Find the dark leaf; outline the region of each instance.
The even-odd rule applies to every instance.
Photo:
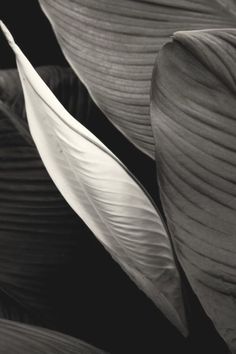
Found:
[[[52,179],[67,201],[76,212],[86,223],[102,244],[127,273],[178,329],[185,335],[187,334],[181,288],[180,279],[168,234],[158,211],[148,195],[126,168],[108,148],[68,113],[41,79],[14,41],[7,29],[2,25],[3,30],[16,55],[17,63],[25,96],[27,116],[31,133],[44,163]]]
[[[206,0],[110,0],[39,0],[40,4],[48,17],[66,58],[81,79],[86,85],[96,103],[115,126],[142,151],[154,158],[154,143],[149,114],[149,98],[151,77],[154,63],[157,52],[175,31],[225,27],[235,27],[236,18],[230,10],[226,1]]]
[[[171,233],[176,244],[177,253],[190,282],[208,315],[213,321],[217,329],[234,353],[236,352],[236,200],[236,144],[236,122],[235,118],[236,106],[236,30],[217,30],[182,32],[177,32],[172,43],[166,45],[159,54],[153,75],[151,107],[152,123],[157,144],[157,154],[160,179],[161,197]]]
[[[91,346],[86,343],[72,337],[56,332],[28,325],[26,325],[12,321],[0,320],[0,332],[1,354],[37,354],[41,353],[46,354],[105,354],[105,352]]]

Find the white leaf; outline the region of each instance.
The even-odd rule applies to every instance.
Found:
[[[150,198],[125,167],[100,141],[68,113],[38,75],[14,41],[6,27],[2,24],[2,29],[15,53],[25,96],[26,109],[31,133],[44,163],[51,177],[64,197],[70,205],[85,222],[104,246],[142,290],[148,295],[166,316],[182,333],[187,334],[179,274],[177,270],[169,237],[158,212]]]

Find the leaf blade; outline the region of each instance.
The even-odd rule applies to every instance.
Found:
[[[41,328],[29,325],[25,325],[14,321],[9,321],[0,319],[0,328],[1,350],[3,354],[11,353],[14,354],[21,352],[21,353],[32,354],[41,352],[45,353],[75,354],[79,353],[88,354],[105,354],[105,352],[90,345],[84,342],[64,334]]]
[[[71,116],[59,102],[37,74],[23,54],[14,42],[6,28],[1,25],[16,55],[17,63],[23,86],[25,97],[27,114],[31,133],[44,163],[55,184],[73,209],[78,213],[94,233],[103,245],[122,266],[139,287],[145,292],[183,334],[186,334],[186,328],[179,275],[176,266],[169,238],[161,218],[150,198],[118,159],[91,133]]]
[[[73,326],[63,313],[57,314],[61,304],[69,300],[65,292],[61,291],[56,303],[54,298],[57,294],[56,289],[60,287],[63,280],[67,282],[68,291],[74,291],[74,281],[72,281],[72,274],[79,278],[83,277],[83,272],[79,267],[88,265],[81,251],[93,247],[91,254],[95,254],[99,260],[103,250],[97,244],[89,242],[93,236],[81,219],[73,212],[56,188],[44,167],[30,134],[25,114],[24,98],[19,77],[17,70],[0,72],[1,81],[0,86],[3,91],[2,81],[7,84],[7,96],[1,96],[5,101],[0,103],[0,189],[1,193],[0,204],[0,264],[1,272],[0,276],[1,300],[4,304],[0,316],[12,319],[17,318],[17,306],[22,320],[59,329],[65,325],[69,331],[73,331]],[[70,110],[75,112],[80,108],[76,105],[79,97],[84,104],[89,103],[86,89],[81,84],[71,70],[57,67],[42,67],[37,69],[53,90],[62,100]],[[70,302],[71,311],[79,311],[81,305],[74,300]],[[6,295],[6,302],[2,293]],[[21,315],[25,311],[27,316]],[[73,95],[68,93],[73,90]],[[85,121],[88,116],[84,115]]]
[[[233,352],[235,351],[236,324],[235,311],[235,281],[236,277],[234,256],[236,251],[235,234],[235,150],[235,120],[234,116],[235,100],[235,47],[236,33],[234,29],[201,31],[177,32],[172,43],[166,45],[160,53],[153,75],[151,114],[153,128],[157,143],[157,155],[159,163],[161,196],[169,227],[176,244],[177,253],[190,282],[208,315]]]
[[[154,159],[154,141],[150,122],[149,101],[152,71],[157,52],[175,31],[235,26],[235,19],[232,13],[225,7],[213,0],[184,1],[186,0],[123,1],[109,0],[97,2],[93,0],[86,1],[82,0],[71,1],[51,0],[40,0],[41,7],[49,19],[64,54],[71,66],[88,88],[90,93],[94,100],[110,121],[131,141],[142,151]]]

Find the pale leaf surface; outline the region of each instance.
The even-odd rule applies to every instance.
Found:
[[[25,96],[26,109],[31,133],[44,163],[50,175],[58,188],[70,205],[85,222],[104,246],[142,290],[148,295],[166,316],[182,333],[186,335],[186,328],[180,281],[169,237],[158,212],[150,198],[125,167],[98,139],[69,114],[38,75],[21,51],[3,24],[2,28],[15,53]]]

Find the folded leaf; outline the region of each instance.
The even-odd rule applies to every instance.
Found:
[[[5,104],[0,104],[0,147],[2,154],[0,161],[0,187],[8,196],[9,208],[6,208],[6,201],[0,196],[0,221],[8,214],[12,214],[11,218],[0,227],[0,318],[43,326],[69,334],[110,350],[119,352],[139,350],[143,346],[147,351],[168,346],[174,346],[173,342],[166,344],[163,334],[167,331],[178,339],[174,329],[155,307],[116,264],[86,226],[82,223],[55,188],[42,163],[29,131],[25,112],[24,97],[19,77],[18,70],[0,70],[0,97]],[[155,198],[157,190],[155,166],[153,161],[132,146],[105,117],[93,102],[84,86],[70,69],[51,66],[35,68],[64,106],[91,131],[110,147],[145,185]],[[16,148],[29,146],[34,157],[33,161],[38,164],[37,172],[28,163],[22,171],[19,166],[26,160],[23,148],[9,166],[8,158]],[[32,201],[23,216],[25,225],[30,225],[31,230],[23,233],[21,229],[19,210],[30,194]],[[47,192],[42,194],[40,203],[35,189],[40,185],[42,190],[55,191],[56,201],[50,202]],[[39,232],[39,221],[51,219],[50,225],[45,225],[45,232]],[[17,226],[11,231],[12,237],[4,231],[13,225]],[[58,234],[57,220],[65,231]],[[16,199],[22,188],[22,203]],[[26,193],[26,188],[30,184],[33,191]],[[11,193],[12,185],[19,192]],[[45,176],[41,180],[37,179],[37,174]],[[156,328],[160,328],[158,338],[156,334]],[[143,170],[149,170],[148,174],[143,175]],[[21,172],[21,178],[13,178]],[[69,234],[67,226],[68,222],[71,226]],[[55,253],[60,253],[61,257],[56,257]],[[136,315],[137,310],[139,314],[139,322]],[[181,346],[177,339],[176,345]],[[185,339],[179,341],[185,344]],[[102,318],[103,325],[99,326]],[[4,127],[1,123],[5,119]]]
[[[19,92],[20,82],[19,74],[18,74],[17,70],[13,69],[9,69],[5,70],[0,70],[0,100],[4,102],[9,102],[13,99],[14,99],[18,92]]]
[[[68,113],[38,75],[14,41],[7,29],[2,23],[2,28],[16,55],[17,63],[24,91],[27,115],[31,133],[44,163],[51,177],[62,194],[71,206],[81,217],[105,247],[140,288],[148,295],[167,317],[182,333],[186,335],[186,328],[180,281],[168,235],[157,209],[150,198],[125,167],[108,148],[103,145],[98,139]]]
[[[116,340],[119,316],[129,315],[130,301],[135,299],[137,307],[141,307],[140,311],[148,311],[149,301],[143,298],[139,301],[139,292],[119,270],[107,253],[94,238],[92,233],[67,204],[48,175],[30,135],[26,118],[23,92],[17,70],[2,70],[0,74],[0,94],[5,103],[0,103],[0,222],[0,317],[46,326],[58,330],[64,330],[72,334],[96,343],[97,339],[106,346]],[[107,135],[112,135],[113,145],[123,143],[123,148],[129,148],[122,136],[114,136],[115,130],[92,102],[85,88],[70,69],[49,66],[37,68],[37,71],[69,111],[80,116],[82,122],[95,130],[93,115],[102,123],[99,127],[105,130],[102,134],[107,141]],[[122,311],[113,310],[113,315],[104,312],[110,308],[115,301],[118,307],[122,305]],[[121,300],[116,291],[119,286],[126,290],[125,301]],[[128,321],[122,329],[123,333],[119,333],[120,345],[123,345],[125,329],[129,326]],[[102,329],[97,327],[102,314],[105,322]],[[134,149],[133,159],[137,158],[137,150]],[[159,314],[156,310],[157,326]],[[134,325],[134,318],[129,325]],[[149,329],[144,325],[139,328]],[[114,320],[112,330],[110,324]]]
[[[62,197],[49,176],[41,160],[28,129],[27,123],[22,115],[18,114],[5,103],[0,103],[0,234],[0,289],[22,307],[43,318],[54,317],[56,309],[54,307],[54,294],[52,283],[55,288],[60,273],[61,281],[65,278],[63,270],[69,274],[74,270],[74,259],[79,256],[79,250],[84,238],[89,237],[89,231],[84,223],[77,216]],[[24,101],[20,98],[22,90],[10,90],[8,96],[9,100],[13,105],[17,112],[24,111]],[[12,81],[8,78],[9,87]],[[14,75],[14,83],[18,77]]]
[[[49,18],[58,40],[67,59],[75,71],[88,88],[94,100],[114,125],[143,152],[154,158],[154,143],[149,114],[149,97],[152,72],[155,59],[157,52],[175,31],[197,29],[235,27],[236,20],[225,4],[219,3],[215,0],[121,0],[39,0],[43,10]]]
[[[83,91],[83,96],[85,96],[86,91],[83,86],[80,82],[76,77],[74,73],[71,68],[49,65],[47,66],[41,66],[35,69],[38,73],[47,84],[57,97],[61,99],[66,106],[69,111],[74,113],[78,111],[81,103],[76,99]],[[4,70],[0,70],[0,100],[6,104],[10,107],[14,109],[17,114],[24,119],[26,118],[25,113],[24,101],[22,89],[19,74],[17,69],[8,69]],[[68,93],[73,90],[73,97]]]
[[[157,143],[157,154],[159,165],[161,196],[169,227],[175,242],[178,255],[192,286],[209,316],[234,353],[236,352],[236,216],[236,192],[236,151],[235,147],[236,135],[236,98],[236,30],[222,30],[177,32],[172,43],[166,45],[159,54],[153,76],[151,108],[152,123]]]
[[[155,162],[143,154],[138,150],[109,122],[101,111],[92,100],[87,90],[71,69],[57,66],[44,66],[36,68],[36,70],[65,108],[89,130],[95,134],[103,143],[110,148],[145,186],[160,207],[160,202],[158,192],[158,187],[156,181],[156,171]],[[0,99],[6,104],[5,111],[10,109],[11,113],[7,115],[17,130],[24,134],[25,138],[27,134],[32,144],[32,139],[28,131],[28,127],[25,109],[24,97],[17,69],[10,69],[8,70],[0,70]],[[143,169],[150,172],[147,174],[143,174]],[[15,120],[12,116],[16,113]]]
[[[21,86],[19,74],[16,69],[2,69],[0,72],[0,99],[4,102],[10,104],[17,98],[21,91]],[[72,70],[58,66],[42,66],[36,69],[39,74],[52,90],[56,89],[57,90],[63,87],[64,83],[74,80],[74,76]]]
[[[21,353],[28,354],[39,354],[37,353],[51,354],[105,354],[105,352],[94,347],[86,343],[72,337],[56,332],[37,327],[22,324],[17,322],[4,320],[0,320],[0,332],[1,354],[17,354]]]

